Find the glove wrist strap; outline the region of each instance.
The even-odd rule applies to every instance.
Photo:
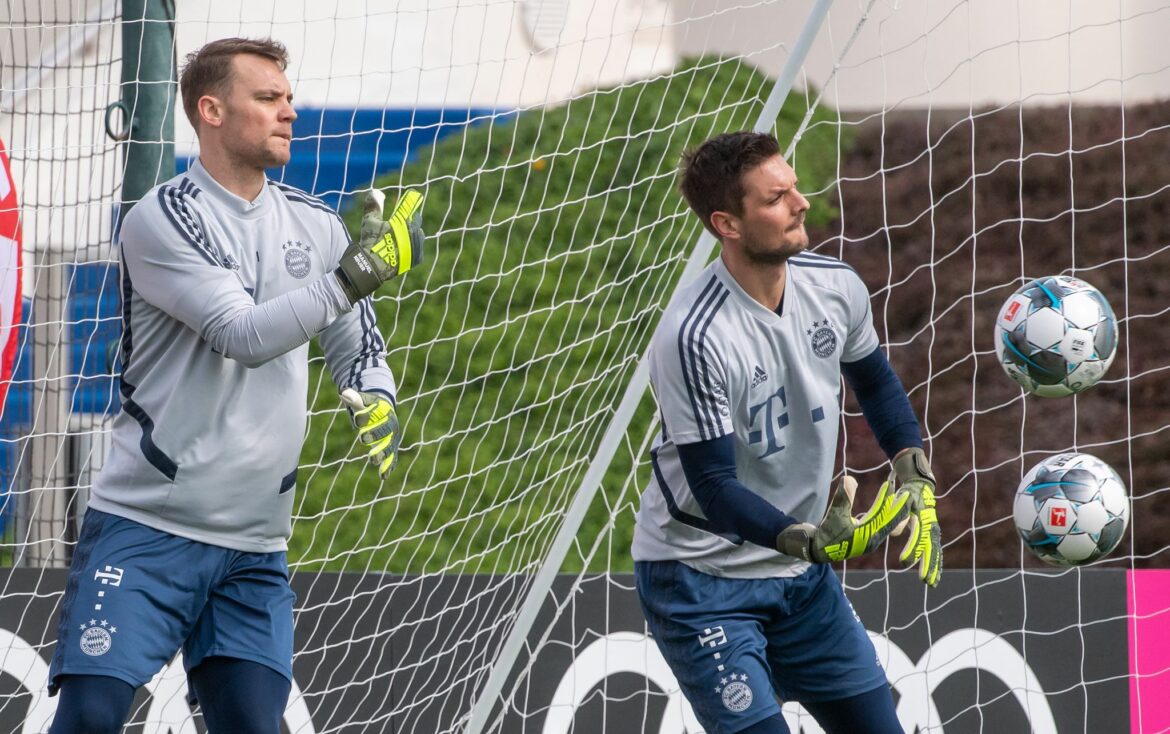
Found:
[[[356,303],[377,290],[383,281],[370,261],[369,256],[358,247],[350,247],[343,254],[335,271],[340,285],[352,304]]]
[[[904,451],[896,457],[893,463],[893,470],[896,477],[902,482],[914,479],[925,479],[934,485],[935,479],[923,449],[915,447]]]

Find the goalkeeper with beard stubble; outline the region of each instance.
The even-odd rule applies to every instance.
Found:
[[[286,556],[298,462],[307,420],[308,340],[317,338],[338,389],[381,477],[395,465],[400,438],[394,406],[396,389],[369,297],[384,283],[422,261],[421,194],[408,190],[385,222],[380,191],[369,193],[359,242],[352,244],[336,212],[304,192],[267,179],[264,170],[289,163],[294,113],[287,75],[288,53],[278,41],[231,38],[210,43],[188,57],[180,82],[184,108],[199,138],[200,154],[189,170],[150,191],[126,216],[120,234],[123,311],[121,410],[114,422],[111,453],[94,486],[71,565],[49,679],[49,695],[61,694],[51,732],[121,732],[138,686],[147,682],[182,649],[192,702],[197,698],[209,732],[278,734],[292,680],[294,594],[290,588]]]
[[[810,253],[803,219],[809,205],[772,135],[741,132],[713,137],[684,157],[680,188],[690,207],[721,243],[721,255],[667,307],[649,350],[650,375],[663,426],[651,450],[652,478],[640,501],[632,549],[636,585],[649,628],[707,733],[782,734],[788,732],[778,701],[799,701],[828,733],[887,734],[901,731],[889,686],[872,644],[829,564],[880,549],[889,535],[909,526],[910,538],[900,558],[933,587],[942,568],[941,538],[935,512],[934,481],[908,397],[880,348],[872,322],[867,288],[854,270],[838,259]],[[829,500],[837,444],[842,374],[857,397],[871,430],[892,462],[892,474],[864,516],[853,517],[855,479],[845,476]]]

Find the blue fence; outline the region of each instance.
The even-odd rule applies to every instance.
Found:
[[[298,118],[293,124],[292,158],[288,166],[269,172],[270,177],[301,189],[321,198],[330,206],[340,209],[346,204],[347,192],[368,188],[376,177],[398,170],[408,161],[414,160],[423,148],[448,135],[460,131],[469,125],[510,118],[514,113],[497,113],[487,109],[418,109],[406,110],[298,108]],[[179,157],[177,165],[180,172],[186,170],[190,162],[189,158]]]

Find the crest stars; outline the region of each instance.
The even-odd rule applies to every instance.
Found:
[[[739,682],[744,683],[748,680],[748,674],[744,673],[732,673],[727,676],[720,679],[720,685],[714,687],[714,693],[722,693],[729,683]]]
[[[831,325],[830,320],[826,318],[822,321],[814,321],[811,327],[806,330],[806,335],[811,336],[817,329],[827,327]]]

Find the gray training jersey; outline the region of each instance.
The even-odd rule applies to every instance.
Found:
[[[128,214],[121,227],[122,361],[122,410],[114,420],[111,452],[92,490],[90,506],[182,537],[248,552],[269,552],[287,549],[298,461],[307,425],[308,341],[316,335],[338,389],[349,386],[394,395],[395,382],[385,363],[385,349],[368,299],[352,308],[333,274],[349,238],[337,214],[320,201],[285,185],[269,182],[251,203],[223,189],[197,161],[189,171],[153,189]]]
[[[635,561],[678,560],[701,572],[723,577],[750,578],[796,576],[809,564],[764,547],[723,535],[707,521],[685,478],[675,446],[734,435],[737,478],[743,485],[797,520],[818,523],[826,510],[835,458],[840,417],[840,363],[859,360],[878,347],[866,288],[854,270],[837,259],[805,252],[789,259],[781,316],[746,295],[718,258],[668,306],[653,338],[649,355],[650,374],[663,428],[651,447],[652,477],[640,500],[632,551]]]

